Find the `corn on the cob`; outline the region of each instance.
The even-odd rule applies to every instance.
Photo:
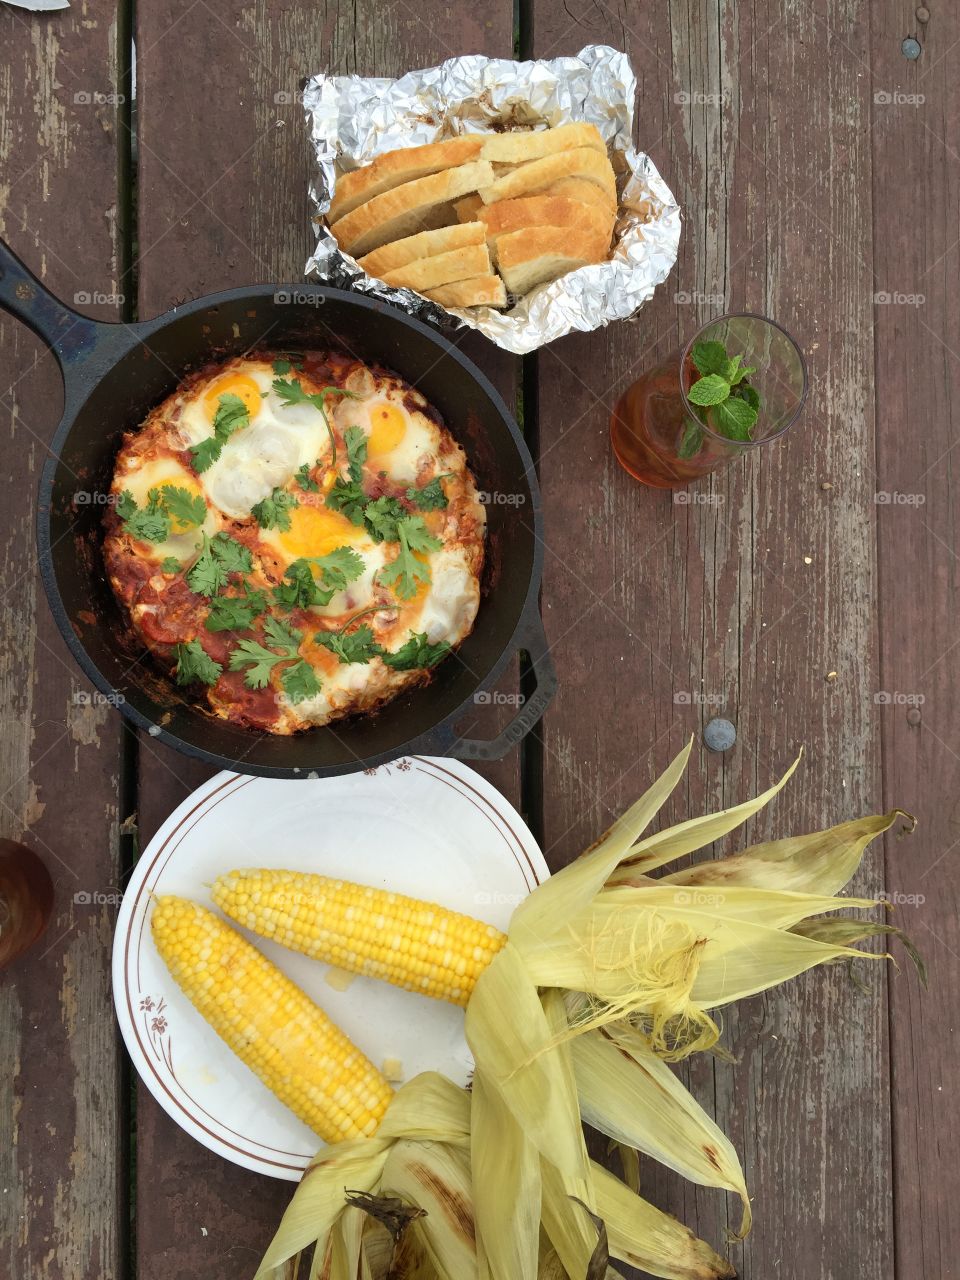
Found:
[[[506,942],[506,936],[494,927],[438,905],[382,890],[313,874],[259,869],[237,871],[218,877],[212,888],[212,900],[231,918],[261,936],[348,971],[381,979],[403,988],[466,1006],[480,975]]]
[[[318,1006],[271,962],[216,915],[192,901],[171,895],[159,897],[152,915],[152,931],[157,950],[181,989],[224,1041],[292,1111],[329,1144],[374,1133],[394,1093],[389,1083]]]

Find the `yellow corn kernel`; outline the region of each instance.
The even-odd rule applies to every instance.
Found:
[[[506,936],[490,925],[433,904],[389,892],[315,874],[255,869],[231,872],[218,878],[211,889],[214,902],[231,918],[257,934],[326,963],[466,1007],[480,975],[506,942]]]
[[[174,980],[220,1037],[282,1102],[328,1143],[374,1133],[393,1095],[389,1083],[315,1003],[251,944],[211,911],[187,899],[165,894],[158,898],[150,921],[154,941]]]

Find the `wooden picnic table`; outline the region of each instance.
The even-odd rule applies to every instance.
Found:
[[[958,260],[960,10],[939,0],[920,10],[896,0],[798,0],[786,6],[621,3],[512,0],[372,0],[317,6],[295,0],[74,3],[66,12],[37,16],[0,4],[0,233],[54,291],[99,318],[149,317],[189,297],[249,282],[300,279],[312,238],[306,193],[311,161],[296,94],[304,76],[322,69],[389,76],[463,52],[557,56],[602,41],[628,50],[639,78],[638,137],[681,202],[685,222],[678,267],[637,321],[562,340],[521,361],[472,338],[467,348],[521,412],[541,473],[547,523],[543,610],[562,687],[538,734],[487,774],[525,813],[555,869],[579,852],[720,706],[739,728],[737,747],[722,756],[699,750],[669,820],[742,799],[769,784],[804,745],[805,762],[787,794],[751,825],[758,840],[900,805],[921,818],[916,835],[875,848],[856,888],[889,897],[929,963],[930,989],[879,964],[819,971],[728,1012],[723,1039],[737,1063],[701,1058],[683,1071],[694,1093],[735,1141],[755,1197],[756,1229],[731,1255],[741,1275],[759,1280],[943,1280],[960,1275],[960,1112],[952,1100],[960,990],[957,620]],[[37,478],[60,410],[57,367],[28,330],[1,315],[0,833],[30,842],[55,873],[58,903],[46,939],[0,977],[0,1276],[14,1280],[230,1280],[251,1274],[291,1190],[217,1158],[176,1127],[132,1076],[111,1011],[110,960],[115,903],[138,848],[209,771],[126,731],[113,708],[96,701],[56,631],[39,586],[33,528]],[[812,391],[802,420],[783,444],[741,461],[680,499],[639,487],[617,468],[607,441],[608,412],[622,387],[724,307],[769,313],[796,335],[808,359]],[[643,1192],[721,1248],[737,1206],[644,1163]],[[136,40],[135,113],[130,54]]]

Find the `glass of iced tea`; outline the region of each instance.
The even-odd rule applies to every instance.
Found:
[[[23,844],[7,839],[0,839],[0,969],[10,963],[42,935],[51,914],[54,898],[54,890],[49,872],[37,854]]]
[[[707,475],[749,451],[781,438],[800,415],[809,387],[804,358],[794,339],[779,325],[757,314],[726,314],[705,324],[686,345],[637,380],[621,395],[611,417],[611,439],[616,458],[628,473],[645,484],[661,488],[678,488]]]

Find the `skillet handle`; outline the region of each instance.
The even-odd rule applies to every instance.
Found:
[[[500,760],[532,730],[542,717],[557,691],[558,680],[550,652],[542,620],[538,612],[534,610],[520,639],[520,646],[528,653],[536,683],[535,690],[518,709],[508,724],[491,740],[454,738],[446,753],[458,759]]]
[[[52,349],[59,354],[67,334],[79,325],[97,329],[96,323],[70,309],[45,288],[27,268],[4,241],[0,240],[0,306],[28,326]]]

